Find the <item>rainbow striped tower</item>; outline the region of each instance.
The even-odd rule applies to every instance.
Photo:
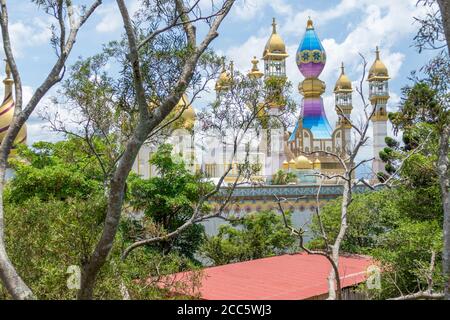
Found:
[[[8,63],[6,63],[6,79],[4,80],[5,88],[4,99],[0,107],[0,143],[5,137],[11,123],[13,119],[15,107],[13,96],[13,89],[14,81],[11,77],[11,71],[9,67]],[[16,144],[22,143],[26,143],[27,135],[27,131],[25,123],[20,130],[14,142]],[[14,146],[11,152],[11,156],[15,155],[14,154]]]
[[[305,129],[310,131],[314,139],[331,139],[333,131],[328,121],[324,108],[323,100],[321,96],[325,91],[326,86],[324,82],[318,79],[325,66],[326,60],[326,53],[314,29],[313,23],[310,18],[307,23],[306,33],[298,49],[296,59],[297,65],[305,80],[299,86],[299,92],[303,95],[302,110],[300,120],[290,138],[291,142],[295,140],[298,129]]]

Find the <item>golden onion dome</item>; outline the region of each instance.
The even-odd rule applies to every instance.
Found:
[[[6,70],[6,79],[3,81],[5,85],[5,96],[3,101],[0,107],[0,143],[6,135],[8,129],[14,117],[15,105],[12,92],[14,81],[11,77],[11,71],[7,62],[5,72]],[[25,123],[20,130],[14,142],[16,144],[22,143],[26,143],[27,135],[27,128]],[[11,155],[14,155],[14,150],[12,150]]]
[[[272,33],[264,49],[263,56],[263,58],[265,58],[269,55],[279,55],[280,57],[285,56],[286,58],[287,54],[286,46],[283,40],[277,32],[277,30],[276,26],[277,26],[275,18],[273,18],[272,28],[273,27]]]
[[[341,68],[341,74],[336,83],[334,92],[343,91],[351,91],[352,89],[352,83],[348,77],[345,73],[344,63],[342,63]]]
[[[293,159],[292,158],[289,162],[289,165],[292,167],[294,167],[296,163],[297,162]]]
[[[385,80],[389,79],[388,69],[387,68],[380,58],[380,52],[378,47],[376,47],[376,59],[369,71],[368,81],[369,80]]]
[[[304,156],[299,156],[296,160],[296,168],[299,169],[312,169],[313,167],[313,163]]]
[[[179,102],[174,109],[175,115],[175,116],[184,109],[184,110],[179,120],[179,127],[182,127],[188,130],[193,130],[195,123],[196,117],[196,113],[194,109],[190,103],[188,98],[186,94],[183,94],[183,95]]]

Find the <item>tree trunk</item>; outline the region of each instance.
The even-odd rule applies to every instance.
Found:
[[[450,2],[447,0],[437,0],[440,9],[442,20],[445,36],[447,40],[447,45],[448,51],[450,54]]]
[[[337,269],[332,268],[328,279],[329,285],[329,300],[342,300],[342,290],[340,282],[340,276],[338,271],[339,263],[340,246],[345,236],[348,225],[347,224],[347,217],[348,207],[351,201],[351,181],[350,179],[344,183],[343,194],[341,209],[341,220],[340,229],[335,241],[332,247],[332,252],[331,257]],[[344,177],[348,178],[348,172]]]
[[[447,124],[443,129],[441,133],[439,145],[439,154],[437,168],[440,183],[441,195],[442,199],[444,216],[443,229],[444,246],[443,247],[443,271],[446,282],[445,283],[445,288],[444,292],[446,300],[450,300],[450,199],[449,188],[450,184],[449,171],[449,161],[448,156],[449,150],[450,128],[450,124]]]

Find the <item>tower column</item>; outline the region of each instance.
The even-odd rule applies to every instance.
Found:
[[[380,158],[379,154],[386,146],[385,138],[387,137],[387,122],[388,118],[387,111],[387,104],[390,97],[389,94],[389,85],[388,87],[389,77],[388,70],[380,58],[380,52],[377,46],[376,51],[376,59],[369,71],[368,81],[369,83],[369,96],[374,112],[371,120],[373,124],[373,146],[374,160],[372,166],[373,171],[375,175],[379,173],[386,173],[384,163]]]

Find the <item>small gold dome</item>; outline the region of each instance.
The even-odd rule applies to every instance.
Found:
[[[376,59],[369,71],[368,81],[369,80],[377,80],[377,79],[381,80],[385,80],[389,79],[388,69],[387,68],[380,58],[380,52],[378,46],[376,49]]]
[[[345,91],[352,90],[352,83],[348,77],[345,73],[345,70],[343,62],[341,67],[342,71],[340,76],[336,83],[334,92],[341,91]]]
[[[184,109],[184,110],[179,120],[180,122],[181,127],[182,127],[188,130],[192,130],[194,128],[196,117],[196,113],[194,109],[190,103],[189,105],[189,100],[186,94],[183,94],[183,95],[176,107],[174,108],[175,116]]]
[[[313,167],[313,163],[304,156],[299,156],[296,160],[296,168],[299,169],[312,169]]]
[[[232,80],[232,73],[226,70],[225,62],[225,58],[223,58],[222,65],[222,69],[221,74],[220,74],[215,86],[215,90],[218,91],[225,90],[229,88],[231,84]],[[231,62],[230,66],[232,69],[233,65],[233,62]]]
[[[273,29],[272,34],[269,39],[265,47],[263,54],[263,58],[265,58],[269,55],[273,54],[278,55],[281,57],[286,57],[287,55],[286,46],[283,40],[277,32],[276,26],[277,26],[275,18],[273,18],[273,24],[272,22]]]

